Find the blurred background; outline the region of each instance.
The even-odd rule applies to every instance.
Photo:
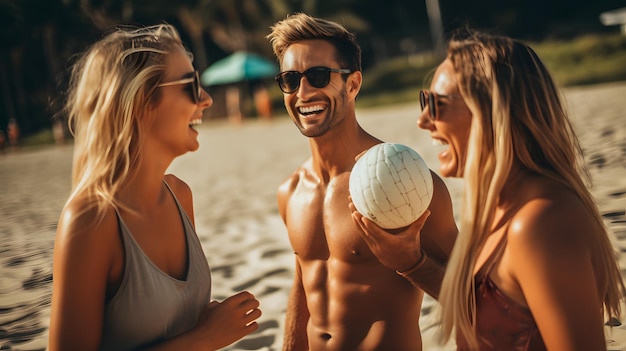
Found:
[[[25,145],[53,142],[55,126],[58,138],[69,139],[62,116],[53,119],[63,101],[68,69],[74,55],[83,52],[89,45],[120,24],[148,25],[168,22],[179,28],[185,43],[195,56],[195,66],[201,73],[218,61],[238,52],[249,53],[276,63],[266,36],[273,22],[300,11],[339,22],[356,34],[363,50],[364,85],[360,98],[362,107],[416,99],[417,90],[424,84],[443,50],[446,36],[455,29],[465,26],[499,32],[532,43],[562,86],[568,86],[626,79],[626,31],[623,26],[626,3],[622,0],[589,1],[585,0],[428,0],[420,1],[398,0],[74,0],[0,0],[0,129],[6,137],[10,124],[19,128],[20,142]],[[237,112],[241,120],[283,113],[282,96],[272,80],[273,73],[258,77],[245,77],[235,80],[205,84],[205,88],[215,97],[215,107],[204,116],[208,119],[220,119]],[[226,102],[229,96],[235,95],[236,112],[229,110]],[[254,97],[262,93],[269,103],[262,107]],[[621,9],[622,14],[611,12],[601,19],[603,13]]]

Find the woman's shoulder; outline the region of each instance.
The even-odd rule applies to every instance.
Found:
[[[92,197],[84,195],[77,195],[66,203],[62,210],[59,222],[59,227],[64,227],[76,229],[81,229],[84,231],[88,231],[103,227],[108,227],[112,225],[117,226],[117,218],[114,205],[106,205],[102,208],[99,207],[97,201]]]
[[[167,174],[163,177],[165,181],[178,197],[181,196],[191,196],[191,189],[189,185],[181,179],[176,176],[172,174]]]
[[[89,252],[99,252],[104,253],[107,247],[116,247],[119,242],[119,225],[117,216],[113,205],[109,205],[100,210],[92,198],[80,195],[71,199],[64,207],[61,213],[57,227],[55,242],[55,246],[59,247],[62,246],[71,251],[79,250]]]
[[[528,245],[536,249],[544,248],[565,247],[568,243],[575,246],[580,245],[585,245],[585,234],[595,229],[595,223],[592,216],[578,195],[570,188],[554,180],[543,178],[538,178],[522,186],[519,191],[524,199],[512,216],[508,237],[510,242]]]

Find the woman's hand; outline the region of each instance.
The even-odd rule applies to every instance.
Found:
[[[403,271],[415,265],[422,257],[422,250],[420,240],[420,231],[430,214],[430,210],[426,210],[424,214],[409,226],[393,230],[383,229],[357,211],[353,203],[350,202],[349,207],[352,213],[352,217],[355,223],[361,230],[361,235],[373,253],[384,266],[397,271]]]
[[[202,342],[211,345],[210,349],[214,350],[225,347],[253,332],[258,329],[258,325],[256,321],[262,314],[259,308],[259,302],[251,293],[244,291],[230,297],[221,302],[215,301],[211,301],[204,309],[199,318],[198,325],[195,327],[194,332],[200,334]]]

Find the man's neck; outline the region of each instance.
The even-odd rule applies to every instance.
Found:
[[[332,130],[322,136],[315,138],[310,138],[310,144],[312,160],[312,167],[315,172],[322,179],[330,179],[339,174],[349,172],[355,163],[355,159],[360,153],[381,141],[372,136],[355,123],[354,128],[345,128]]]

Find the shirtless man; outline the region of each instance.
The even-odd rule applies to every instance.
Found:
[[[278,189],[278,208],[287,229],[290,242],[296,254],[295,278],[287,306],[283,350],[311,350],[421,350],[421,340],[418,321],[424,291],[407,279],[421,280],[420,285],[428,287],[429,278],[439,282],[457,233],[450,196],[442,180],[434,174],[434,195],[429,211],[412,225],[397,240],[421,240],[422,251],[404,253],[390,262],[380,263],[365,241],[361,229],[351,215],[348,185],[350,172],[359,154],[382,141],[366,132],[356,121],[355,100],[362,84],[361,51],[353,35],[336,23],[302,14],[296,14],[276,23],[268,36],[282,69],[276,80],[284,94],[284,104],[294,123],[303,135],[309,138],[311,157],[290,175]],[[429,294],[438,295],[438,288],[434,285]],[[418,277],[412,274],[419,267]]]

